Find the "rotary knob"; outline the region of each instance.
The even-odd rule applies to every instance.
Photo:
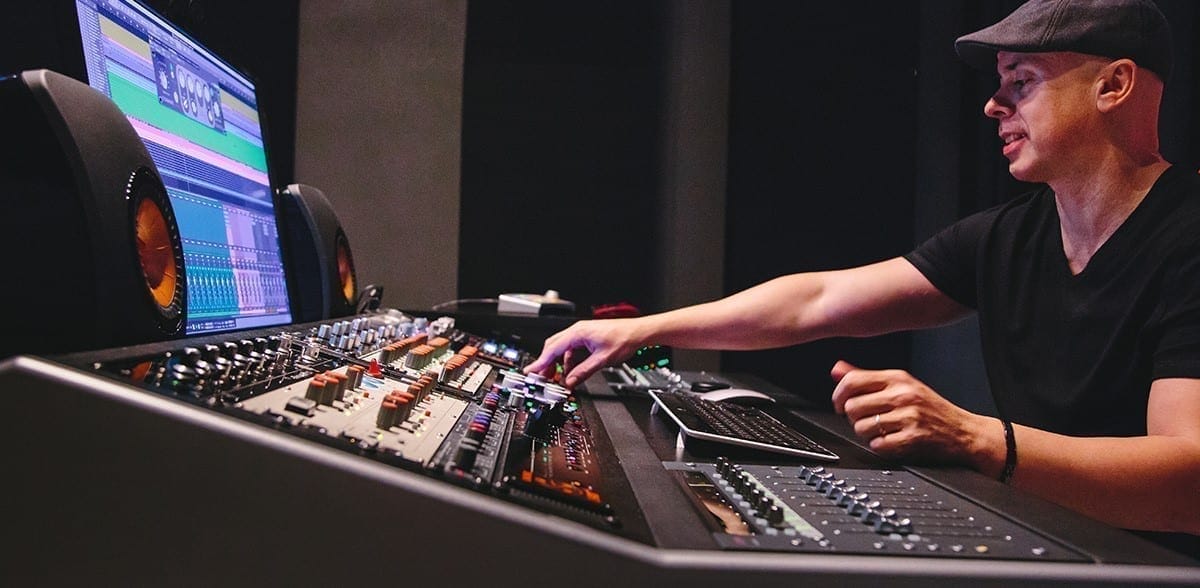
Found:
[[[765,517],[769,524],[773,526],[781,526],[784,521],[784,510],[778,505],[772,505],[766,510]]]
[[[183,363],[176,363],[170,367],[169,374],[169,384],[172,389],[182,392],[182,391],[190,391],[196,379],[195,371],[189,366]]]
[[[194,365],[195,362],[202,359],[202,355],[200,349],[193,347],[185,347],[180,351],[181,360],[188,365]]]
[[[716,461],[714,465],[716,472],[724,477],[728,473],[730,464],[728,459],[724,457],[719,457]]]

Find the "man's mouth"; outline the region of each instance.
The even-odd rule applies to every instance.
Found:
[[[1002,133],[1000,137],[1004,145],[1008,145],[1014,142],[1025,138],[1027,136],[1023,133],[1015,132],[1009,133]]]
[[[1000,134],[1003,145],[1002,153],[1006,156],[1012,156],[1020,147],[1027,136],[1023,133],[1017,132],[1005,132]]]

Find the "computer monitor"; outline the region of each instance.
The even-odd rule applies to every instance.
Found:
[[[263,132],[254,82],[152,10],[132,0],[76,0],[76,9],[88,83],[108,96],[123,111],[148,148],[168,192],[182,238],[188,290],[186,334],[209,333],[291,323],[292,319]]]

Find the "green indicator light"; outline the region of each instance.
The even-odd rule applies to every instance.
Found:
[[[662,359],[657,362],[658,366],[662,367],[667,365],[671,362],[670,361],[669,359]]]

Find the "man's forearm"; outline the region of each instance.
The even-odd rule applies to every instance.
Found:
[[[1200,534],[1200,511],[1196,507],[1196,499],[1200,494],[1200,444],[1188,438],[1158,435],[1126,438],[1091,438],[1069,437],[1018,425],[1015,429],[1019,461],[1011,482],[1014,486],[1118,527],[1143,530],[1176,531]]]
[[[748,350],[787,346],[819,338],[825,326],[819,302],[825,272],[784,276],[716,301],[683,308],[641,318],[637,327],[646,343],[696,349]]]
[[[843,270],[796,274],[780,277],[720,300],[646,317],[637,326],[645,342],[688,348],[744,350],[780,347],[836,336],[864,337],[902,330],[935,326],[959,319],[970,312],[937,290],[919,271],[903,258],[894,258],[879,263]]]

